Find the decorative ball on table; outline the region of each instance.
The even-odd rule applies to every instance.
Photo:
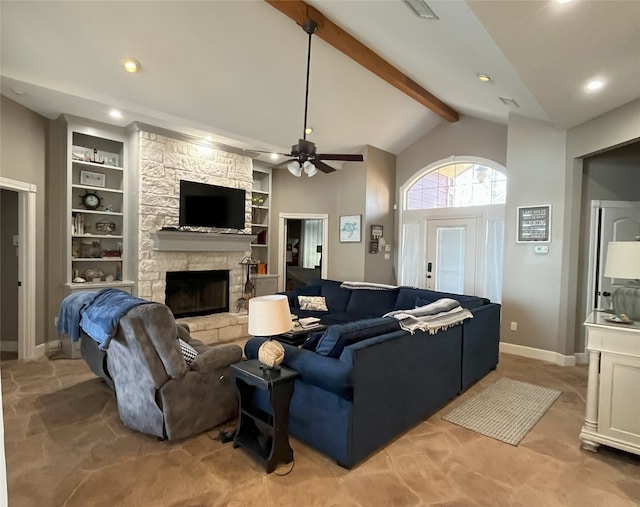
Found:
[[[286,295],[268,295],[249,299],[249,314],[248,331],[250,335],[270,337],[270,340],[262,344],[258,352],[258,359],[264,369],[277,369],[284,358],[284,349],[280,343],[271,339],[275,335],[284,333],[292,329],[291,313]]]

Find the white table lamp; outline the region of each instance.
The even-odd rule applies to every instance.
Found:
[[[249,312],[248,331],[250,335],[271,337],[291,330],[293,326],[287,297],[284,295],[268,295],[249,299]],[[280,343],[276,341],[270,340],[262,344],[258,352],[258,358],[261,364],[268,368],[274,369],[277,368],[284,358],[284,349]]]
[[[611,278],[623,279],[627,280],[624,286],[619,287],[613,294],[612,299],[613,306],[615,313],[619,316],[624,314],[630,319],[634,321],[640,321],[640,241],[608,242],[607,256],[604,276]]]

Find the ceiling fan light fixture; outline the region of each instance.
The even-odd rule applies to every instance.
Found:
[[[309,134],[313,133],[313,128],[309,127],[306,127],[305,130],[305,134],[309,135]]]
[[[288,171],[294,176],[296,177],[300,177],[302,173],[302,167],[299,163],[299,162],[294,160],[288,163],[287,166]]]
[[[438,20],[438,17],[432,9],[422,0],[404,0],[405,4],[419,17],[424,19],[433,20]]]
[[[304,172],[306,173],[308,177],[311,177],[315,175],[318,171],[316,167],[309,161],[305,161],[303,165]]]

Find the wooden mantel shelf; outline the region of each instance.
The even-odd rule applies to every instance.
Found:
[[[225,252],[248,251],[251,247],[251,242],[255,240],[257,236],[249,234],[218,233],[214,232],[208,233],[181,231],[172,231],[160,230],[151,234],[154,244],[154,250],[159,251],[205,251],[210,252],[214,251]]]

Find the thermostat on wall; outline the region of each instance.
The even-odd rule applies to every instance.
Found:
[[[534,247],[534,252],[537,254],[547,254],[549,250],[549,247],[545,245],[539,245]]]

